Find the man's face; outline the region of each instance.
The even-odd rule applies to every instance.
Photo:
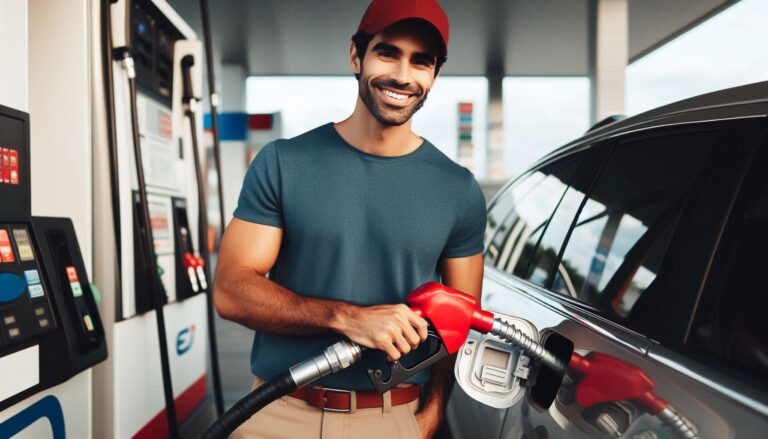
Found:
[[[362,101],[377,120],[385,126],[398,126],[404,124],[422,107],[435,80],[436,44],[429,30],[417,23],[401,23],[393,26],[383,32],[376,34],[369,44],[360,67],[359,94]]]

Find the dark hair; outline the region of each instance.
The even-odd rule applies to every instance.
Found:
[[[351,39],[355,46],[358,57],[362,66],[363,59],[368,46],[374,36],[363,31],[361,31],[353,35]],[[447,59],[444,53],[441,52],[436,57],[435,72],[435,76],[439,74],[440,69]],[[360,78],[360,74],[355,74],[356,80]]]

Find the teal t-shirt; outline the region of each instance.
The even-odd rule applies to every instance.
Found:
[[[234,215],[242,220],[283,228],[283,238],[277,259],[268,276],[271,280],[300,295],[366,305],[403,303],[409,292],[428,281],[440,281],[438,263],[441,258],[462,257],[482,252],[486,217],[485,200],[479,185],[470,171],[451,160],[426,140],[415,150],[405,155],[394,157],[379,156],[361,151],[344,141],[331,122],[294,138],[277,140],[264,146],[249,166]],[[326,333],[304,336],[286,336],[256,331],[251,356],[252,373],[268,380],[342,338],[340,334]],[[353,367],[317,381],[329,387],[372,389],[366,369],[384,360],[383,355],[369,355]],[[428,373],[422,373],[408,381],[424,384],[428,379]]]

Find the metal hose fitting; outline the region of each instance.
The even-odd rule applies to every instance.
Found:
[[[534,360],[539,361],[550,368],[559,373],[564,374],[566,370],[566,365],[557,357],[531,338],[515,327],[515,325],[502,320],[499,318],[495,318],[490,333],[500,338],[506,342],[519,347],[530,357]]]
[[[322,353],[315,356],[291,367],[289,371],[297,386],[300,387],[327,375],[337,372],[350,366],[355,363],[361,358],[362,352],[361,347],[354,343],[347,341],[339,341],[325,349]]]
[[[662,410],[657,416],[660,420],[674,432],[678,437],[686,439],[698,439],[698,434],[693,427],[691,422],[688,420],[672,406],[668,405],[666,409]]]

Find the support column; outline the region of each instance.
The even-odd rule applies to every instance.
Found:
[[[503,106],[502,82],[504,75],[500,69],[489,73],[488,77],[489,89],[487,120],[488,124],[486,161],[487,179],[490,182],[506,181],[507,176],[505,171],[504,154]]]
[[[594,0],[591,6],[590,17],[590,68],[591,90],[591,122],[595,123],[613,114],[624,114],[625,108],[625,74],[628,58],[628,0]]]
[[[221,101],[219,111],[221,146],[221,167],[224,174],[220,176],[224,197],[223,201],[226,221],[230,221],[238,199],[239,194],[248,165],[247,158],[247,139],[246,82],[247,74],[244,66],[233,64],[223,64],[217,73],[219,81],[217,88]],[[215,215],[215,220],[210,223],[215,226],[219,223],[218,215]],[[214,216],[210,216],[212,221]]]

